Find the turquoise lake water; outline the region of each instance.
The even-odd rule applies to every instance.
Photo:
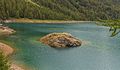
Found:
[[[16,63],[23,64],[30,68],[32,70],[120,70],[120,34],[114,37],[110,37],[109,29],[108,27],[98,26],[92,22],[90,24],[86,22],[83,22],[79,24],[16,24],[5,24],[17,31],[16,34],[10,36],[3,39],[9,42],[13,45],[13,47],[17,49],[15,53],[12,55],[11,59],[17,60],[16,61]],[[87,42],[89,42],[86,44],[81,46],[81,47],[66,49],[55,49],[40,43],[38,40],[43,36],[50,33],[54,33],[52,32],[66,32],[70,33],[74,36],[78,38]]]

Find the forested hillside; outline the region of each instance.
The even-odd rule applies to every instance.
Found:
[[[53,19],[58,20],[90,20],[107,19],[120,19],[120,1],[118,0],[0,0],[0,17],[1,19],[16,18],[22,18],[39,19],[46,19],[55,20]]]

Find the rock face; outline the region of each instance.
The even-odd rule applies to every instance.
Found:
[[[49,34],[41,38],[40,41],[41,42],[52,47],[57,48],[62,48],[73,47],[77,47],[81,46],[82,42],[71,35],[72,34],[66,33],[52,33],[50,34]]]

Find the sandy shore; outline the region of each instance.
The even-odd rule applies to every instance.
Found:
[[[14,22],[19,23],[56,23],[54,24],[59,23],[74,23],[87,22],[91,22],[89,21],[83,21],[69,20],[43,20],[35,19],[21,18],[19,19],[13,18],[9,19],[2,21],[6,23],[12,23],[12,22],[16,23]]]
[[[5,56],[11,55],[14,51],[14,49],[9,46],[5,44],[0,42],[0,49],[3,53]],[[11,68],[10,66],[11,70],[24,70],[24,69],[15,64],[11,64]]]

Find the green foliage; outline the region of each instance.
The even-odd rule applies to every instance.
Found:
[[[8,59],[4,56],[2,52],[0,52],[0,70],[9,70],[10,66],[9,67]]]
[[[0,17],[1,19],[16,18],[22,18],[39,19],[44,19],[42,20],[46,19],[55,20],[53,19],[58,20],[96,20],[100,19],[104,20],[111,19],[120,19],[120,1],[116,0],[0,0]]]
[[[112,32],[111,37],[115,36],[120,33],[120,20],[102,20],[98,21],[103,23],[99,24],[105,26],[110,27],[109,31]]]
[[[110,27],[119,28],[120,28],[120,20],[100,20],[97,22],[102,22],[101,25]]]

